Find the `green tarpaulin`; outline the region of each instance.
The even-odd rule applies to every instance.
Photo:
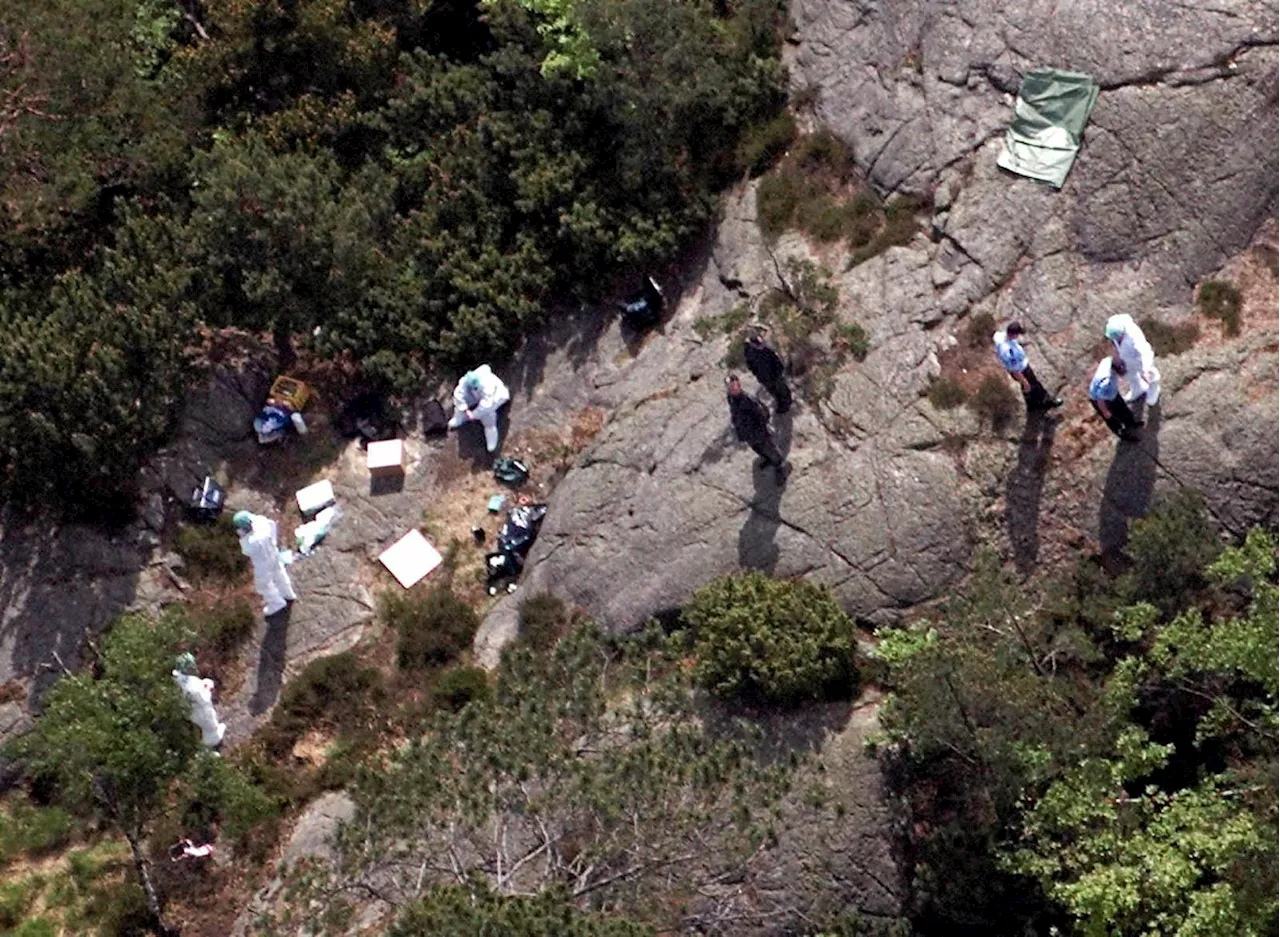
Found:
[[[1023,77],[1016,102],[1014,120],[1006,133],[1004,143],[997,160],[998,165],[1012,172],[1061,187],[1075,159],[1087,121],[1097,99],[1099,87],[1089,75],[1046,68],[1032,70]]]

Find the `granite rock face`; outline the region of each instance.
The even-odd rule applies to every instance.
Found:
[[[1160,362],[1168,392],[1142,446],[1117,448],[1087,407],[1087,379],[1102,352],[1102,323],[1117,311],[1174,324],[1195,319],[1193,287],[1207,276],[1240,274],[1240,257],[1274,248],[1277,177],[1276,17],[1274,4],[1237,2],[1204,9],[1153,0],[1069,5],[798,0],[793,6],[792,81],[813,103],[813,117],[849,144],[861,169],[880,192],[931,195],[934,207],[915,240],[846,270],[843,255],[816,254],[793,234],[768,245],[757,228],[752,187],[731,198],[705,263],[688,276],[676,314],[630,361],[574,366],[612,420],[558,487],[520,591],[490,614],[477,646],[486,661],[516,631],[521,597],[549,589],[618,630],[680,605],[709,578],[744,567],[831,584],[852,614],[878,623],[944,591],[964,575],[974,543],[991,541],[1028,571],[1070,546],[1113,548],[1162,490],[1185,485],[1201,489],[1220,524],[1232,534],[1276,518],[1275,283],[1247,301],[1263,309],[1236,339],[1220,340],[1206,319],[1196,348]],[[863,325],[872,347],[865,361],[843,366],[825,403],[797,408],[774,427],[796,470],[782,491],[731,436],[721,381],[725,338],[700,338],[691,325],[776,287],[790,257],[817,259],[833,269],[841,320]],[[1031,358],[1044,383],[1069,399],[1060,424],[1022,426],[994,438],[965,410],[937,411],[922,396],[969,319],[983,313],[1027,325]],[[1043,65],[1090,72],[1103,87],[1075,167],[1061,191],[1007,174],[994,164],[1022,71]]]

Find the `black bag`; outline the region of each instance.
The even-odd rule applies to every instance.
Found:
[[[514,554],[522,557],[527,554],[537,536],[548,507],[544,503],[518,506],[511,510],[498,535],[497,542],[499,551]]]
[[[665,296],[653,276],[646,276],[639,295],[621,306],[624,322],[634,331],[644,331],[657,325],[660,321],[665,305]]]
[[[423,410],[422,424],[424,436],[442,435],[447,433],[448,421],[444,408],[440,402],[433,400],[427,402]]]
[[[189,512],[193,520],[203,523],[211,523],[217,520],[224,508],[226,492],[211,476],[206,476],[201,484],[193,490],[189,505]]]

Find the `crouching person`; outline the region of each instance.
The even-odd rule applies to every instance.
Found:
[[[499,445],[498,411],[510,401],[509,389],[492,371],[488,365],[481,366],[464,374],[456,386],[453,397],[455,411],[448,425],[455,430],[470,421],[478,421],[483,425],[486,447],[489,453],[494,453]]]

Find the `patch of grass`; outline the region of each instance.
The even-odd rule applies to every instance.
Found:
[[[931,381],[927,393],[927,398],[932,406],[938,410],[948,410],[956,408],[966,402],[969,398],[968,393],[960,383],[952,378],[944,376]]]
[[[15,797],[6,806],[4,812],[0,814],[0,864],[6,863],[21,855],[36,856],[56,850],[66,843],[72,831],[73,821],[70,815],[57,806],[37,807],[20,797]]]
[[[796,138],[797,128],[795,120],[790,112],[784,111],[769,121],[753,128],[747,133],[740,146],[739,159],[752,179],[763,174],[780,160]]]
[[[524,601],[520,607],[519,620],[519,633],[520,639],[539,651],[550,650],[556,643],[571,617],[568,607],[562,600],[550,593],[545,592],[530,597]]]
[[[311,661],[296,678],[285,686],[270,721],[263,731],[263,741],[274,755],[283,754],[309,729],[319,725],[330,725],[340,729],[353,729],[365,713],[380,702],[383,694],[382,680],[378,671],[361,663],[350,651]]]
[[[869,340],[865,330],[859,323],[839,323],[832,328],[832,336],[835,346],[843,352],[848,354],[858,361],[864,361],[870,350]]]
[[[214,523],[205,525],[187,525],[179,531],[176,547],[177,551],[184,561],[186,577],[196,582],[215,581],[231,582],[243,577],[248,568],[247,558],[241,553],[239,540],[232,524],[231,516],[224,512]]]
[[[257,623],[253,608],[246,599],[238,598],[208,608],[189,611],[196,633],[198,646],[209,648],[220,660],[227,660],[252,634]]]
[[[798,167],[811,173],[827,172],[842,181],[847,180],[854,167],[853,153],[845,142],[829,130],[823,129],[802,139],[795,149],[795,162]]]
[[[404,592],[384,592],[379,601],[379,616],[382,622],[398,633],[397,664],[403,670],[420,670],[449,663],[470,647],[480,621],[473,609],[444,588],[437,588],[424,593]]]
[[[455,712],[459,711],[471,702],[490,698],[492,689],[487,672],[478,667],[455,667],[441,673],[430,689],[431,697],[438,707]]]
[[[54,926],[47,918],[41,917],[26,919],[12,931],[11,937],[57,937],[57,931]]]
[[[997,327],[994,316],[988,312],[983,312],[972,315],[966,324],[964,331],[965,344],[972,349],[981,349],[989,346]]]
[[[27,877],[21,879],[0,883],[0,928],[7,930],[15,927],[21,922],[40,889],[42,883],[37,878]]]
[[[805,202],[826,197],[821,186],[785,165],[760,181],[756,194],[757,218],[763,234],[774,239],[790,226],[799,206]]]
[[[1002,430],[1011,422],[1018,412],[1019,400],[1006,379],[997,375],[988,375],[981,383],[968,402],[969,407],[984,421],[988,421],[996,431]]]
[[[1181,354],[1194,346],[1200,335],[1200,326],[1193,322],[1187,322],[1176,325],[1169,325],[1153,318],[1147,317],[1138,322],[1145,336],[1158,356],[1171,356]]]
[[[864,262],[894,246],[902,246],[910,242],[920,230],[917,214],[930,208],[932,202],[926,197],[899,195],[890,200],[885,206],[883,212],[883,223],[871,238],[860,245],[855,245],[850,257],[849,268]]]
[[[1239,335],[1241,322],[1240,318],[1242,299],[1240,291],[1232,284],[1218,280],[1208,280],[1201,285],[1198,297],[1198,304],[1203,315],[1221,321],[1223,333],[1228,336]]]

